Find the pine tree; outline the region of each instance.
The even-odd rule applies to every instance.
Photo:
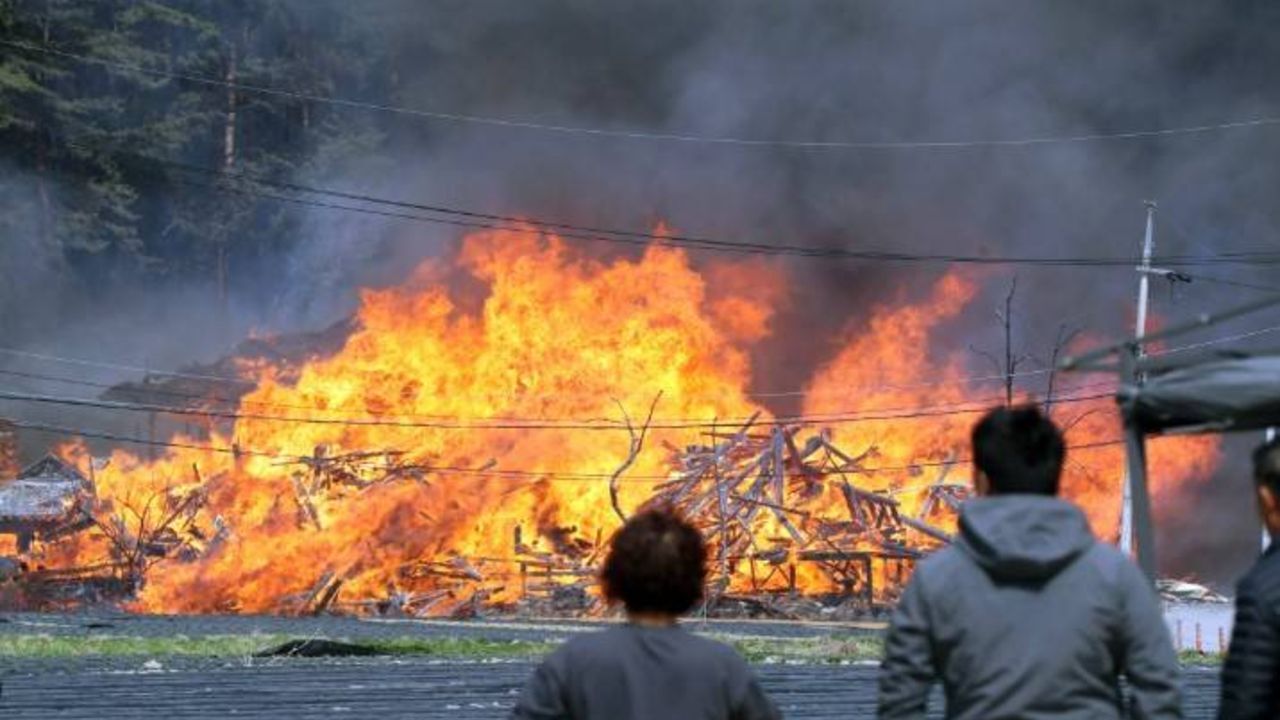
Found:
[[[69,273],[114,268],[119,272],[206,279],[224,303],[236,286],[237,268],[287,253],[298,241],[304,208],[262,197],[262,188],[244,178],[313,179],[379,152],[383,117],[322,102],[250,92],[237,86],[266,86],[318,97],[334,95],[385,101],[385,52],[356,8],[337,0],[314,0],[305,4],[283,0],[122,0],[0,0],[0,38],[32,46],[26,49],[7,46],[0,54],[0,160],[13,170],[0,175],[0,232],[21,234],[33,252]],[[214,172],[184,172],[179,164],[197,166]],[[47,48],[84,57],[88,60],[47,52]],[[210,78],[214,83],[196,82],[183,77]]]

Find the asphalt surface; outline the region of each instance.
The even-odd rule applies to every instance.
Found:
[[[224,658],[147,658],[143,657],[0,659],[0,718],[17,720],[59,718],[500,718],[505,716],[534,664],[528,661],[415,658]],[[171,618],[100,615],[36,616],[10,615],[1,617],[0,633],[75,635],[97,633],[120,635],[220,635],[256,632],[299,637],[347,637],[460,636],[536,640],[552,639],[595,626],[589,623],[367,621],[343,618],[299,619],[231,617]],[[764,664],[756,667],[765,686],[790,718],[874,718],[876,668],[872,665]],[[1216,704],[1217,670],[1189,669],[1185,672],[1187,718],[1212,718]],[[760,623],[712,623],[714,632],[759,636],[826,635],[833,627]]]

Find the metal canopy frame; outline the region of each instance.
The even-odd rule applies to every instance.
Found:
[[[1150,435],[1160,435],[1172,430],[1183,434],[1250,430],[1265,427],[1256,417],[1244,425],[1235,423],[1228,417],[1219,418],[1220,422],[1204,422],[1200,424],[1168,427],[1143,422],[1137,413],[1148,373],[1171,371],[1194,372],[1195,368],[1224,362],[1221,357],[1208,361],[1192,361],[1173,366],[1142,354],[1143,344],[1174,337],[1280,305],[1280,295],[1271,295],[1266,298],[1217,313],[1199,315],[1194,320],[1147,335],[1126,340],[1077,357],[1069,357],[1060,362],[1060,369],[1085,372],[1117,372],[1120,378],[1117,400],[1121,410],[1125,437],[1127,478],[1130,488],[1137,561],[1145,575],[1154,582],[1157,558],[1146,462],[1146,438]],[[1266,424],[1280,425],[1280,412]],[[1248,357],[1238,353],[1233,356],[1245,363]]]

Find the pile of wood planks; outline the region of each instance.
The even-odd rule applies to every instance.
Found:
[[[878,456],[875,446],[851,455],[835,445],[826,431],[802,436],[802,427],[760,422],[755,416],[739,427],[711,433],[709,443],[680,448],[670,447],[671,479],[658,483],[641,507],[672,507],[700,530],[709,546],[710,562],[705,613],[796,618],[865,615],[893,603],[918,557],[952,540],[943,527],[952,524],[967,487],[945,481],[950,465],[943,463],[937,479],[917,489],[922,499],[917,513],[909,516],[891,491],[867,491],[865,462]],[[529,615],[594,615],[606,612],[595,581],[609,538],[576,536],[573,528],[537,528],[535,542],[527,542],[526,529],[515,527],[509,557],[433,557],[403,566],[387,597],[356,603],[355,611],[396,614],[464,616],[481,612],[513,611]],[[513,607],[485,603],[501,593],[509,598],[513,588],[520,599]],[[318,589],[305,602],[313,611],[330,609]],[[813,583],[815,570],[823,582]]]

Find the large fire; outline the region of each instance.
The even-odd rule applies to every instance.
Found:
[[[146,612],[271,612],[331,576],[343,577],[343,598],[381,598],[406,581],[403,568],[425,561],[499,561],[512,555],[513,537],[549,553],[568,541],[599,545],[618,524],[607,483],[632,446],[623,412],[638,426],[657,397],[651,431],[620,484],[619,505],[628,511],[641,505],[671,470],[672,449],[704,442],[713,427],[730,428],[756,413],[771,418],[763,401],[750,395],[752,346],[770,335],[774,310],[785,298],[785,273],[767,262],[724,262],[696,269],[683,251],[652,245],[639,259],[589,260],[554,237],[495,230],[468,236],[454,262],[426,261],[399,287],[363,292],[356,329],[339,352],[287,370],[269,366],[248,369],[256,388],[240,402],[242,416],[197,438],[175,438],[175,444],[238,449],[235,453],[173,447],[153,461],[120,449],[94,473],[99,499],[138,532],[183,497],[199,495],[200,504],[188,524],[205,542],[200,552],[170,556],[150,567],[135,607]],[[948,274],[918,303],[904,298],[865,311],[804,390],[803,419],[848,450],[873,452],[855,483],[865,489],[892,493],[909,510],[920,503],[918,490],[947,471],[949,481],[968,482],[967,456],[967,430],[980,409],[1000,401],[992,384],[965,382],[972,363],[968,349],[938,355],[930,336],[959,315],[976,294],[973,281],[960,274]],[[1110,399],[1079,400],[1090,388],[1059,384],[1063,400],[1054,410],[1073,445],[1066,484],[1070,495],[1084,505],[1099,536],[1114,536],[1119,512],[1118,484],[1123,452],[1118,425]],[[1217,458],[1213,440],[1183,439],[1154,442],[1149,456],[1157,489],[1210,473]],[[316,486],[306,459],[351,454],[350,473],[382,468],[379,482]],[[44,562],[90,564],[108,554],[103,532],[43,547]],[[839,512],[825,493],[806,508],[818,516]],[[497,603],[518,599],[514,579],[487,599]],[[82,467],[90,463],[83,445],[71,446],[66,453]],[[802,573],[799,590],[820,589],[818,577]],[[387,474],[388,463],[405,471]]]

